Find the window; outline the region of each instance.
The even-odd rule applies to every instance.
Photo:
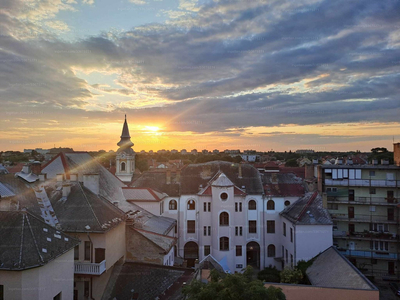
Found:
[[[204,212],[208,212],[206,211],[210,212],[211,210],[211,202],[204,202],[203,208]]]
[[[90,260],[91,254],[91,245],[90,241],[85,241],[84,245],[85,247],[84,256],[84,260]]]
[[[236,256],[242,256],[242,246],[241,245],[237,245],[236,248]]]
[[[78,245],[74,247],[74,260],[79,260],[79,245]]]
[[[290,241],[293,242],[293,228],[290,228]]]
[[[257,233],[257,221],[249,221],[249,233]]]
[[[221,200],[226,201],[228,198],[228,194],[225,192],[221,193],[220,196]]]
[[[125,162],[122,162],[121,165],[121,171],[125,171],[126,170],[126,166]]]
[[[208,234],[210,237],[211,233],[211,226],[208,226]]]
[[[203,235],[204,233],[204,236],[207,236],[207,226],[204,226],[203,230],[204,229]]]
[[[210,254],[210,245],[205,245],[204,248],[204,256],[206,256]]]
[[[243,203],[239,202],[239,212],[242,212],[242,204]]]
[[[375,171],[369,171],[369,176],[375,176]]]
[[[227,237],[221,237],[220,240],[220,251],[229,251],[229,238]]]
[[[267,223],[267,233],[275,233],[275,221],[273,220],[268,220]]]
[[[206,212],[207,210],[207,204],[208,203],[204,202],[203,207],[203,211]]]
[[[175,200],[170,200],[169,205],[169,210],[177,210],[177,201]]]
[[[284,203],[285,206],[289,206],[290,205],[290,201],[286,200]]]
[[[338,210],[338,204],[332,203],[328,203],[328,207],[327,205],[328,210]]]
[[[274,245],[273,244],[269,244],[271,245],[268,245],[267,249],[267,253],[268,257],[275,257],[276,253],[276,249]]]
[[[85,297],[89,297],[89,286],[90,282],[88,281],[84,281],[84,295]]]
[[[162,215],[164,211],[164,208],[163,203],[164,205],[163,201],[161,202],[160,203],[160,215]]]
[[[235,212],[238,212],[238,202],[235,202]]]
[[[229,214],[226,212],[222,212],[220,215],[220,226],[229,226]]]
[[[235,235],[238,236],[242,236],[242,227],[240,226],[236,226],[235,229]]]
[[[203,235],[206,236],[208,235],[209,237],[211,234],[211,226],[204,226],[203,229]]]
[[[254,200],[250,200],[248,204],[248,209],[251,210],[256,210],[257,204],[256,206],[256,201]]]
[[[211,202],[208,202],[208,212],[212,211],[211,210]]]
[[[294,258],[293,260],[293,256],[294,255],[290,254],[291,266],[291,268],[293,268]]]
[[[195,201],[193,200],[189,200],[187,204],[187,210],[195,210]]]
[[[269,200],[267,203],[267,210],[275,210],[275,202],[273,200]]]
[[[370,194],[376,194],[376,188],[370,188]]]
[[[195,233],[195,221],[193,220],[188,220],[187,223],[187,233]]]
[[[384,251],[388,251],[388,242],[378,241],[374,241],[376,242],[371,241],[370,244],[370,246],[371,250]]]
[[[54,297],[53,296],[53,300],[61,300],[62,299],[61,296],[61,292],[59,293]]]
[[[370,212],[375,212],[376,208],[375,206],[370,206],[369,209]]]
[[[286,256],[285,254],[286,258],[286,265],[288,262],[288,251],[286,248],[285,252]]]
[[[370,223],[370,231],[381,232],[386,232],[390,231],[388,229],[388,224],[372,223]]]
[[[283,235],[286,236],[286,224],[287,223],[283,222]]]

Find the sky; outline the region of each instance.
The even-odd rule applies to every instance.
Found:
[[[400,140],[400,0],[323,0],[276,1],[262,0],[115,0],[1,0],[0,5],[0,151],[37,148],[68,147],[83,151],[100,150],[116,150],[126,113],[135,151],[167,149],[231,149],[267,151],[285,151],[303,149],[326,151],[370,150],[375,147],[393,148],[392,143]]]

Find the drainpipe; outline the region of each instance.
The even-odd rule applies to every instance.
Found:
[[[294,236],[293,238],[294,240],[294,268],[297,264],[297,258],[296,251],[297,247],[296,240],[296,224],[293,224],[294,234],[293,232]]]

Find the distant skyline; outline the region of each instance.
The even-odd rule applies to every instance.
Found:
[[[311,0],[296,1],[238,0],[205,1],[189,0],[51,0],[43,1],[3,0],[0,4],[0,151],[36,148],[69,147],[83,151],[116,150],[126,112],[134,150],[184,149],[231,149],[267,151],[285,151],[301,149],[313,149],[317,151],[368,151],[374,147],[387,147],[391,152],[393,142],[400,142],[400,1],[386,0],[379,1]]]

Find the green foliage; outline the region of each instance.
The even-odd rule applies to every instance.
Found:
[[[307,261],[301,260],[299,261],[296,267],[296,269],[300,270],[302,272],[303,278],[299,283],[301,284],[305,284],[309,285],[311,284],[307,276],[306,271],[312,264],[314,260],[315,259],[311,259]]]
[[[147,171],[149,168],[147,159],[145,158],[142,159],[141,157],[137,155],[136,157],[136,161],[135,164],[136,168],[140,170],[142,172]]]
[[[275,282],[279,283],[280,281],[280,270],[279,272],[275,266],[274,267],[270,267],[266,268],[258,273],[257,276],[258,279],[263,281],[266,282]]]
[[[381,147],[371,149],[371,153],[372,152],[368,157],[368,159],[369,161],[377,159],[380,164],[380,162],[382,159],[387,160],[389,160],[390,165],[391,164],[395,163],[394,162],[393,152],[389,152],[387,149],[387,148]]]
[[[296,159],[294,158],[287,160],[285,164],[285,167],[298,167],[298,164]]]
[[[285,300],[286,298],[281,289],[272,286],[265,288],[262,281],[252,279],[253,275],[253,270],[251,267],[247,267],[243,273],[228,274],[223,278],[220,277],[215,270],[211,271],[210,278],[211,276],[211,281],[206,284],[196,280],[192,281],[190,285],[183,287],[182,291],[189,299],[200,300],[231,300],[241,299],[248,300]]]
[[[280,277],[281,275],[281,282],[284,283],[298,284],[303,279],[303,275],[301,271],[302,270],[286,268],[281,272]]]

